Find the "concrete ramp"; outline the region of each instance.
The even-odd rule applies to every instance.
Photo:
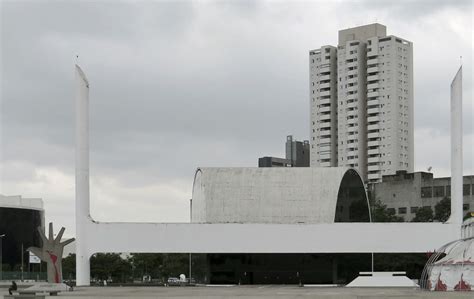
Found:
[[[351,282],[345,287],[397,287],[418,288],[419,286],[406,276],[406,272],[360,272],[358,277]]]

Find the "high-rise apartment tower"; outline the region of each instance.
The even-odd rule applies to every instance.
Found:
[[[413,50],[412,43],[399,37],[386,35],[386,26],[379,24],[371,24],[339,31],[338,47],[325,46],[309,52],[310,76],[310,101],[311,113],[310,128],[311,144],[310,165],[322,167],[327,166],[344,166],[357,168],[366,182],[381,181],[382,175],[393,175],[399,170],[413,171],[414,164],[413,117]]]

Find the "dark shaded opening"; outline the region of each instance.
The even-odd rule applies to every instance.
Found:
[[[368,201],[363,183],[358,174],[355,170],[351,169],[344,174],[338,193],[335,216],[334,222],[370,222]]]
[[[364,253],[326,254],[284,254],[280,253],[270,254],[252,254],[208,254],[208,283],[215,284],[310,284],[346,284],[356,278],[359,271],[370,271],[370,254]]]

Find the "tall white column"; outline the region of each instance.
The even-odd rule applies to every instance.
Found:
[[[75,106],[76,116],[75,129],[76,139],[75,160],[76,168],[75,172],[76,188],[76,199],[75,203],[76,207],[76,277],[76,284],[79,286],[90,286],[90,267],[89,254],[87,240],[87,229],[89,222],[90,205],[89,194],[89,84],[85,75],[77,64],[75,70],[76,92]]]
[[[463,217],[463,167],[462,163],[463,159],[462,146],[462,66],[461,66],[451,84],[451,162],[451,215],[448,222],[461,225]]]

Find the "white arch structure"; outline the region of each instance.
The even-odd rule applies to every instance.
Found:
[[[90,215],[89,182],[89,84],[80,67],[76,65],[76,249],[76,280],[78,286],[90,286],[90,265],[89,260],[92,255],[99,252],[152,252],[175,253],[317,253],[423,252],[432,251],[448,242],[459,238],[462,213],[462,197],[453,192],[453,214],[458,218],[451,218],[448,223],[332,223],[310,224],[236,224],[170,223],[107,223],[94,221]],[[455,98],[452,103],[456,117],[461,118],[462,93],[459,75],[451,87],[456,89],[454,93]],[[452,133],[457,130],[455,147],[460,151],[462,135],[461,128],[457,125],[452,127]],[[456,169],[452,174],[458,176],[461,172],[461,178],[453,178],[452,188],[463,188],[453,184],[462,182],[462,170]],[[455,159],[463,159],[458,153]]]
[[[236,167],[221,168],[213,167],[209,168],[198,168],[195,173],[192,196],[192,223],[262,223],[296,224],[300,223],[311,224],[342,222],[370,222],[370,214],[369,203],[363,181],[356,169],[341,167]],[[360,208],[364,215],[352,215],[351,208]]]

